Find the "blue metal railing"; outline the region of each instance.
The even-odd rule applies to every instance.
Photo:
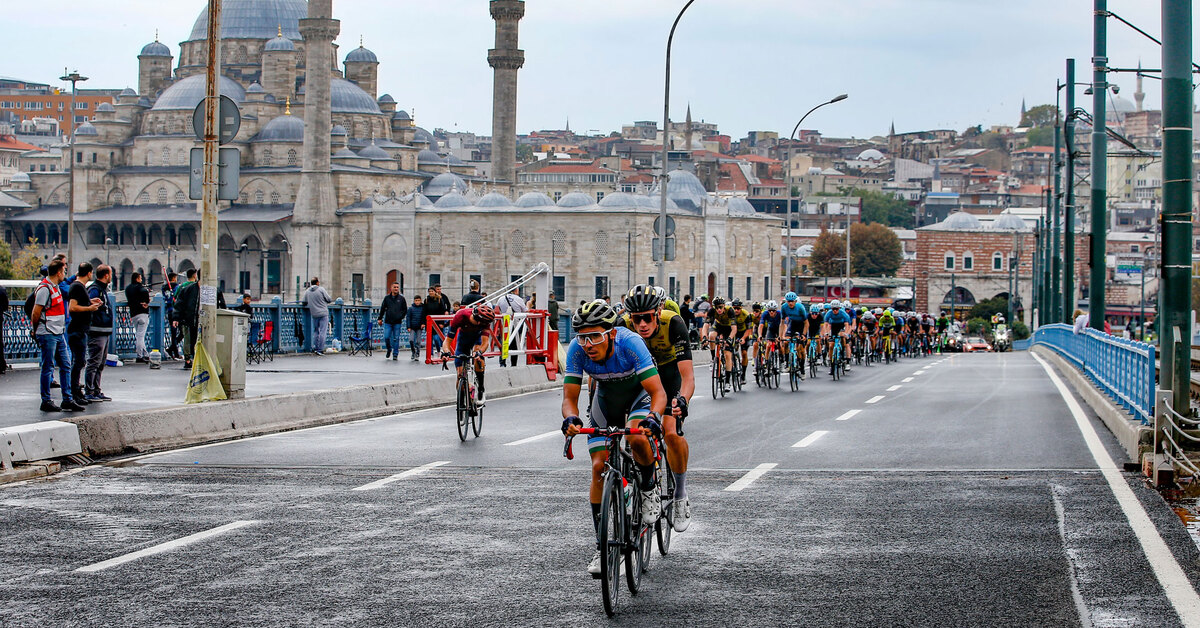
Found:
[[[1108,335],[1089,328],[1077,334],[1071,325],[1052,324],[1039,327],[1033,335],[1034,343],[1044,345],[1054,350],[1080,368],[1098,387],[1144,424],[1150,424],[1153,417],[1156,380],[1155,346]]]
[[[1033,342],[1033,338],[1025,338],[1027,339],[1017,340],[1012,343],[1012,351],[1024,351],[1029,349]]]

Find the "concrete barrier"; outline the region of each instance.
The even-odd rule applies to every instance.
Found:
[[[454,403],[455,374],[447,374],[393,383],[350,386],[309,392],[274,395],[234,400],[87,416],[71,417],[67,420],[77,425],[82,450],[91,457],[148,452],[387,415]],[[510,368],[489,368],[486,377],[488,397],[493,399],[557,387],[562,382],[548,381],[543,366],[519,366]]]

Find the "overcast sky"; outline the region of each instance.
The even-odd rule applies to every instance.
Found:
[[[867,137],[886,134],[893,119],[898,131],[1017,123],[1022,97],[1030,106],[1055,100],[1055,79],[1063,75],[1065,58],[1077,58],[1077,80],[1089,81],[1092,49],[1092,0],[697,0],[684,16],[677,31],[673,53],[672,118],[682,120],[688,102],[696,119],[719,123],[721,131],[738,139],[751,129],[788,132],[807,108],[842,92],[851,98],[813,113],[803,126],[834,136]],[[529,0],[519,33],[527,61],[519,77],[518,132],[562,128],[569,116],[572,130],[609,132],[635,120],[662,120],[664,40],[683,0]],[[492,78],[485,57],[495,38],[486,0],[334,0],[342,56],[358,45],[359,37],[380,57],[380,91],[389,93],[425,127],[490,133]],[[6,3],[0,37],[9,53],[0,60],[0,74],[53,84],[66,65],[92,78],[85,87],[137,87],[137,52],[159,32],[178,60],[178,42],[187,38],[204,0],[51,0],[50,5],[30,2]],[[1108,55],[1114,67],[1161,66],[1160,47],[1110,18]],[[1156,36],[1161,34],[1159,2],[1152,0],[1109,0],[1108,8]],[[1158,81],[1146,80],[1146,108],[1161,107]],[[1134,77],[1120,74],[1121,96],[1133,100]]]

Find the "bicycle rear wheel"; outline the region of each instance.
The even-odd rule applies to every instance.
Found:
[[[780,387],[781,379],[781,361],[778,350],[774,350],[771,355],[771,362],[770,366],[771,370],[770,377],[773,382],[773,386],[776,390]]]
[[[624,562],[627,587],[632,595],[638,594],[643,573],[648,569],[650,557],[653,551],[654,535],[653,524],[642,520],[640,492],[635,491],[633,499],[632,512],[628,526],[631,537],[624,553]]]
[[[712,383],[712,395],[714,400],[718,399],[719,390],[721,387],[721,369],[723,357],[718,355],[711,364],[710,370]]]
[[[469,415],[471,404],[469,385],[465,376],[458,379],[456,407],[457,423],[457,427],[460,440],[464,442],[467,436],[470,419]]]
[[[662,515],[654,524],[660,554],[665,556],[669,551],[673,529],[674,516],[671,508],[674,502],[675,484],[674,474],[672,473],[664,450],[662,454],[662,458],[657,470],[658,485],[661,492],[661,500],[663,511]],[[649,556],[645,562],[649,564]]]
[[[601,554],[601,571],[600,576],[603,604],[606,613],[610,618],[618,611],[620,584],[620,567],[623,551],[623,507],[622,485],[620,476],[610,471],[606,473],[605,488],[602,496],[598,543]]]

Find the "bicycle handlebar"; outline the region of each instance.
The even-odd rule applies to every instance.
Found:
[[[649,429],[635,427],[617,428],[589,428],[580,428],[579,434],[601,436],[608,438],[620,436],[637,435],[650,435]],[[563,454],[568,460],[573,460],[573,448],[572,450],[573,437],[568,437],[565,442]]]

